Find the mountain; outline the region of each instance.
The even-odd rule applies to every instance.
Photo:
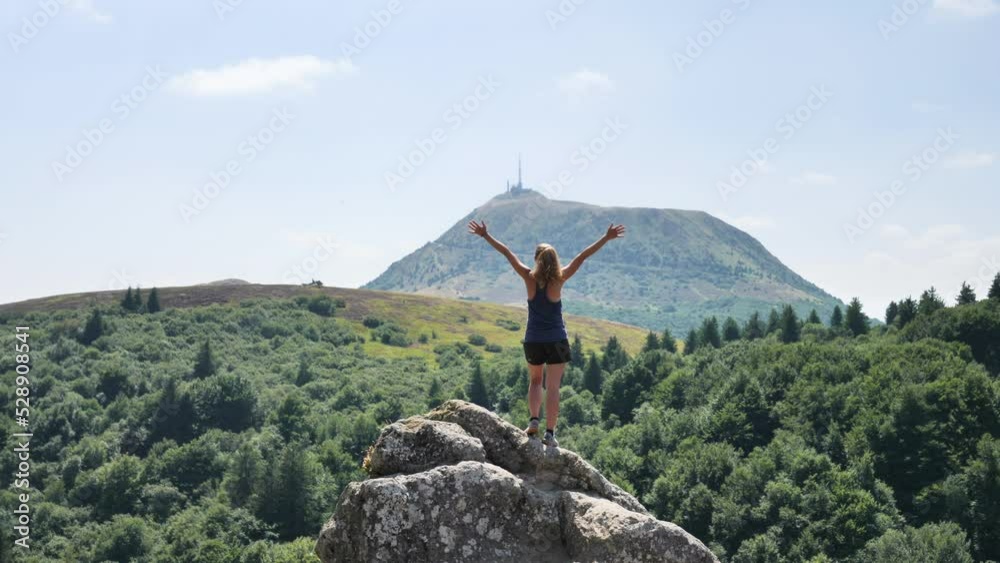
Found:
[[[515,188],[491,199],[458,221],[441,236],[398,261],[364,287],[523,305],[525,301],[523,283],[512,273],[506,260],[486,243],[466,231],[470,219],[485,220],[491,233],[510,247],[530,267],[536,243],[547,242],[555,246],[564,265],[577,253],[601,236],[612,222],[627,225],[626,238],[608,243],[597,255],[589,259],[563,291],[566,311],[660,330],[666,326],[679,333],[697,325],[707,316],[745,318],[756,310],[766,316],[771,307],[791,303],[803,317],[814,307],[825,320],[840,301],[792,271],[750,235],[706,213],[686,210],[597,206],[584,203],[549,199],[534,190]]]

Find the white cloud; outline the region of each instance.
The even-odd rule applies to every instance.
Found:
[[[997,154],[993,153],[979,152],[965,152],[946,159],[944,163],[946,168],[970,169],[974,168],[991,167],[997,158]]]
[[[809,171],[808,171],[798,176],[790,178],[790,182],[793,184],[802,185],[825,186],[831,186],[837,184],[837,179],[832,175]]]
[[[280,89],[286,89],[310,92],[314,89],[318,80],[323,77],[348,75],[356,72],[356,68],[348,59],[326,60],[310,55],[271,58],[267,59],[251,58],[238,63],[213,69],[197,69],[171,79],[167,85],[175,92],[193,96],[236,96],[269,92]]]
[[[946,105],[935,104],[924,100],[916,100],[911,105],[911,109],[918,113],[932,113],[945,112],[951,110],[950,106]]]
[[[1000,4],[995,0],[934,0],[934,9],[940,12],[964,17],[975,18],[988,16],[1000,11]]]
[[[560,77],[557,82],[560,91],[574,100],[578,100],[592,96],[609,94],[615,90],[615,83],[605,74],[584,68],[576,72]]]
[[[908,237],[910,233],[905,227],[897,224],[889,224],[882,227],[881,235],[887,238],[899,238]]]
[[[82,15],[92,22],[100,24],[111,24],[114,18],[108,13],[97,10],[92,0],[71,0],[68,5],[71,10]]]

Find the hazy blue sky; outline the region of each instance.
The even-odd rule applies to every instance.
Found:
[[[788,0],[622,1],[593,0],[276,2],[238,1],[10,0],[0,10],[3,128],[0,177],[0,303],[51,294],[123,287],[188,284],[233,277],[269,284],[314,277],[330,285],[357,287],[497,193],[516,172],[516,153],[524,153],[525,183],[555,198],[602,204],[707,210],[753,234],[790,267],[840,298],[861,297],[869,313],[880,317],[887,301],[935,284],[950,300],[963,279],[982,283],[1000,268],[997,182],[1000,177],[1000,7],[996,0],[943,0],[804,2]],[[732,182],[734,166],[751,172],[742,186]],[[553,185],[563,170],[574,174],[572,183]],[[859,219],[860,207],[879,216]]]

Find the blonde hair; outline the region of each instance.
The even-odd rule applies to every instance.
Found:
[[[562,270],[557,252],[554,247],[545,243],[537,245],[535,252],[535,268],[530,272],[541,288],[545,288],[549,282],[562,280]]]

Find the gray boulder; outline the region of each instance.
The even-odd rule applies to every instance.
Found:
[[[635,498],[610,482],[577,454],[558,448],[548,448],[484,408],[461,401],[449,401],[426,415],[400,420],[384,429],[365,460],[371,479],[350,484],[341,495],[335,512],[320,533],[315,552],[324,563],[373,561],[418,563],[425,562],[622,562],[717,563],[717,559],[701,542],[674,524],[655,520]]]

